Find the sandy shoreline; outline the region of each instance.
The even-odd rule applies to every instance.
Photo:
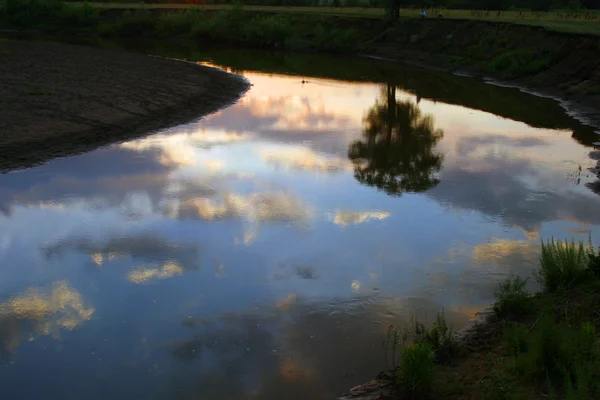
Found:
[[[246,91],[249,85],[242,77],[204,66],[130,53],[54,43],[0,40],[0,172],[31,166],[55,158],[88,151],[100,146],[144,135],[168,126],[200,118],[234,102]]]

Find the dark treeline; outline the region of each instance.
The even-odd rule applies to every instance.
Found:
[[[291,6],[342,6],[357,7],[361,6],[384,7],[391,1],[403,8],[432,8],[486,10],[529,10],[538,11],[592,9],[600,9],[600,0],[243,0],[243,4],[250,5]],[[197,3],[212,4],[231,4],[233,0],[196,0]],[[164,2],[190,2],[195,0],[147,0],[147,2],[159,3]]]
[[[425,2],[428,6],[461,9],[507,10],[516,9],[522,9],[538,11],[545,11],[561,9],[565,10],[585,8],[590,9],[600,9],[600,0],[430,0]],[[403,3],[410,3],[410,1],[402,0],[397,0]]]
[[[531,10],[536,11],[567,10],[600,9],[600,0],[240,0],[143,0],[144,3],[178,3],[201,4],[228,4],[241,3],[245,5],[284,6],[327,6],[350,7],[373,7],[384,8],[393,3],[403,8],[448,9],[487,10]],[[140,0],[121,0],[117,2],[140,3]],[[91,2],[106,2],[109,0],[87,0]],[[69,1],[83,1],[81,0],[65,0]]]
[[[538,11],[561,10],[596,9],[600,9],[600,0],[395,0],[402,8],[434,8],[457,9],[490,10],[529,10]],[[243,4],[252,5],[293,6],[317,6],[321,5],[346,6],[370,6],[379,7],[383,6],[391,0],[244,0]],[[202,3],[223,4],[231,3],[231,0],[203,0]],[[149,0],[152,2],[161,2],[170,0]]]

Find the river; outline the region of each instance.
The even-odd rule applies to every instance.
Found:
[[[388,325],[408,326],[413,315],[427,323],[441,310],[457,330],[493,301],[494,287],[511,273],[530,278],[537,265],[541,238],[599,238],[600,212],[597,177],[587,170],[596,165],[595,130],[569,118],[555,102],[468,78],[367,59],[192,47],[181,44],[103,44],[205,63],[242,74],[254,85],[238,103],[200,120],[156,132],[148,136],[0,176],[0,386],[6,399],[328,399],[374,376],[385,364],[381,343]]]

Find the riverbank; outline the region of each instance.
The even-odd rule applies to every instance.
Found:
[[[413,21],[394,27],[368,43],[365,52],[371,56],[408,62],[426,67],[440,69],[447,72],[478,77],[492,83],[516,87],[533,94],[555,99],[574,117],[587,124],[600,128],[600,38],[593,36],[563,34],[534,27],[476,21]]]
[[[103,145],[147,134],[156,130],[202,117],[234,102],[247,90],[248,84],[242,77],[219,70],[194,64],[123,52],[45,42],[0,40],[0,171],[31,166],[54,158],[87,151]]]
[[[600,254],[592,246],[570,242],[557,242],[553,241],[543,242],[539,270],[534,275],[543,290],[532,296],[523,289],[528,281],[511,276],[497,288],[495,306],[484,311],[463,330],[454,335],[451,345],[447,339],[450,335],[439,318],[431,328],[416,329],[415,344],[405,345],[394,353],[408,353],[414,355],[415,346],[426,346],[434,355],[429,370],[424,368],[426,352],[420,359],[399,357],[393,372],[381,373],[372,381],[354,388],[338,400],[459,399],[463,400],[534,399],[594,399],[600,397],[600,345],[598,333],[600,329]],[[462,349],[446,359],[440,359],[439,352],[448,348]],[[407,386],[406,376],[412,377]]]
[[[16,8],[13,17],[0,24],[16,30],[33,29],[48,33],[117,38],[175,38],[206,43],[210,42],[256,48],[339,53],[374,57],[411,63],[452,73],[469,75],[518,87],[536,94],[556,99],[574,116],[587,124],[600,127],[600,35],[551,31],[543,27],[504,22],[492,22],[474,19],[427,19],[401,18],[392,25],[370,15],[364,16],[285,12],[247,10],[240,5],[223,9],[174,10],[166,8],[100,9],[87,5],[70,4],[36,13],[23,13]],[[595,23],[588,21],[567,21],[572,24]],[[51,18],[45,18],[49,14],[56,14]]]

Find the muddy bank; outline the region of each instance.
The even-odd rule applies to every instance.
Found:
[[[139,9],[132,12],[121,10],[102,10],[97,17],[81,25],[56,23],[52,28],[44,27],[33,21],[24,26],[12,27],[18,32],[34,29],[60,34],[120,38],[178,38],[193,42],[225,44],[268,49],[342,53],[352,55],[364,55],[432,67],[442,71],[466,74],[523,88],[531,92],[556,99],[574,116],[584,123],[600,127],[600,36],[572,34],[549,31],[542,27],[471,20],[450,20],[402,18],[392,26],[379,19],[293,13],[274,13],[249,11],[242,9],[188,13],[175,12],[171,10],[151,10]]]
[[[533,94],[556,99],[570,114],[584,123],[600,128],[600,38],[594,36],[572,35],[547,31],[543,28],[508,24],[499,24],[477,21],[429,21],[410,21],[389,29],[367,43],[365,50],[369,55],[408,62],[449,72],[480,77],[492,83],[517,87]]]
[[[248,84],[242,77],[194,64],[129,53],[53,43],[2,40],[0,44],[0,171],[31,166],[54,158],[91,150],[102,145],[147,134],[155,130],[196,119],[234,102],[247,90]]]
[[[464,346],[472,358],[477,358],[477,354],[483,354],[492,347],[497,344],[497,339],[501,332],[501,322],[497,317],[494,311],[493,307],[488,307],[475,315],[475,318],[469,320],[466,326],[454,334],[454,339],[459,343]],[[398,395],[394,387],[394,381],[391,374],[384,372],[380,372],[375,378],[370,381],[352,388],[346,393],[337,398],[337,400],[398,400]],[[455,375],[460,369],[454,365],[441,373],[445,375],[448,373]],[[472,377],[466,376],[467,380]]]

